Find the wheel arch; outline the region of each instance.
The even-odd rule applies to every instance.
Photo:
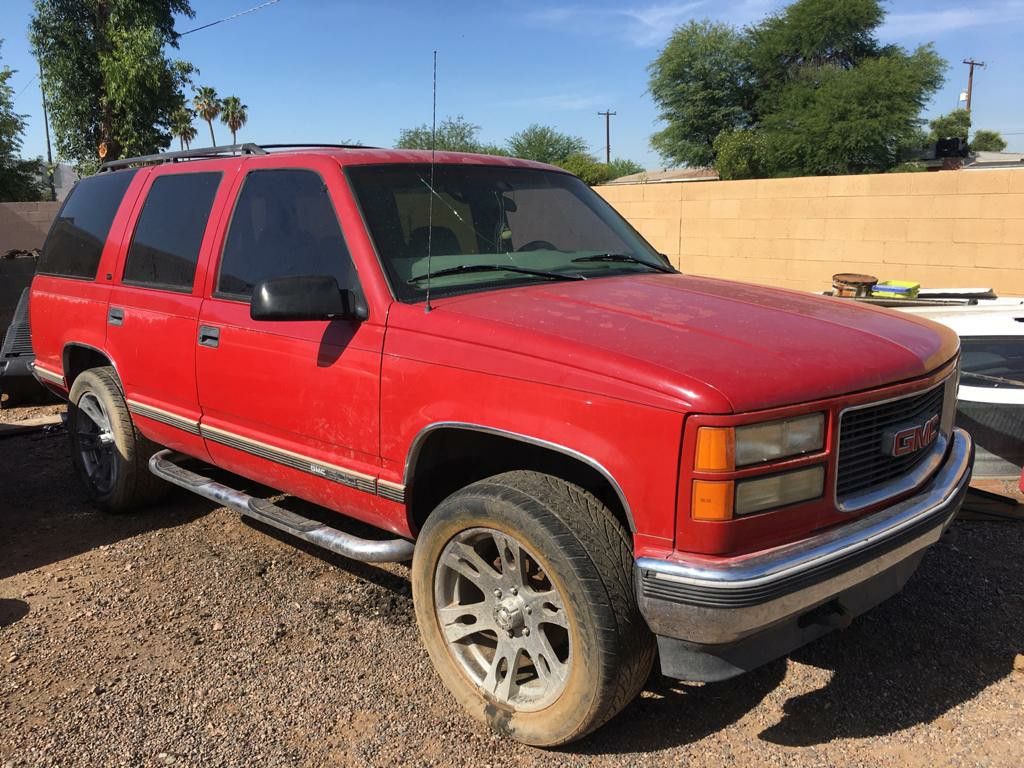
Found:
[[[409,528],[416,533],[437,504],[456,490],[480,479],[511,470],[531,469],[551,474],[581,486],[592,493],[605,504],[630,533],[636,533],[636,525],[625,493],[613,475],[596,459],[564,445],[503,429],[466,422],[438,422],[423,428],[414,439],[407,456],[404,473]],[[423,482],[428,475],[430,483]]]
[[[114,368],[118,381],[123,386],[118,366],[107,353],[94,346],[80,342],[69,342],[64,345],[62,352],[62,365],[66,386],[69,392],[76,378],[83,372],[92,368],[108,366]]]

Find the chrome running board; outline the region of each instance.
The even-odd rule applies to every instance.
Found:
[[[345,557],[362,562],[398,562],[412,560],[414,544],[404,539],[372,540],[357,537],[280,507],[271,502],[251,496],[178,465],[175,461],[187,458],[170,450],[163,450],[153,455],[149,462],[149,471],[162,479],[231,509],[241,514]]]

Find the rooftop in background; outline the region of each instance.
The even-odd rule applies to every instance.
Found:
[[[981,151],[971,155],[965,162],[963,168],[968,169],[1005,168],[1024,168],[1024,153],[1018,152],[1005,152]]]
[[[713,181],[719,178],[716,170],[712,168],[678,168],[658,171],[646,171],[621,177],[607,182],[608,185],[625,184],[680,182]]]

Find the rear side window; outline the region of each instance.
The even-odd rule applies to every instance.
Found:
[[[336,277],[340,288],[358,291],[357,278],[340,226],[322,178],[313,171],[289,169],[251,171],[247,176],[235,207],[224,249],[216,293],[230,297],[249,297],[255,285],[265,279],[289,276],[328,275]]]
[[[200,249],[212,205],[222,174],[217,172],[164,175],[155,179],[150,189],[137,223],[128,254],[123,277],[123,282],[182,291],[191,291]]]
[[[43,248],[38,269],[39,273],[68,277],[95,279],[101,255],[113,220],[126,191],[136,172],[132,170],[101,174],[81,180],[67,198],[51,228]]]

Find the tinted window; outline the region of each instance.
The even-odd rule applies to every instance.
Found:
[[[102,251],[113,220],[127,188],[136,172],[132,170],[101,174],[81,180],[67,198],[51,228],[45,243],[38,268],[39,273],[91,279],[95,278]]]
[[[124,272],[124,281],[187,291],[191,291],[200,248],[215,194],[221,178],[221,173],[187,173],[158,177],[151,186],[135,229]]]
[[[1004,337],[967,337],[961,339],[962,359],[961,383],[966,386],[992,388],[1020,389],[1024,387],[1024,342],[1020,336],[1006,336]]]
[[[218,283],[218,293],[233,296],[249,296],[254,286],[262,280],[281,276],[330,275],[336,278],[340,287],[358,290],[355,272],[336,216],[321,177],[314,172],[298,170],[267,170],[248,173],[234,211],[224,250]]]
[[[408,301],[422,300],[426,291],[428,245],[431,257],[432,290],[440,295],[544,281],[554,277],[524,274],[523,269],[587,278],[666,269],[664,262],[630,226],[578,178],[559,172],[502,166],[437,164],[432,177],[429,165],[390,164],[378,166],[353,166],[345,169],[397,298]]]

